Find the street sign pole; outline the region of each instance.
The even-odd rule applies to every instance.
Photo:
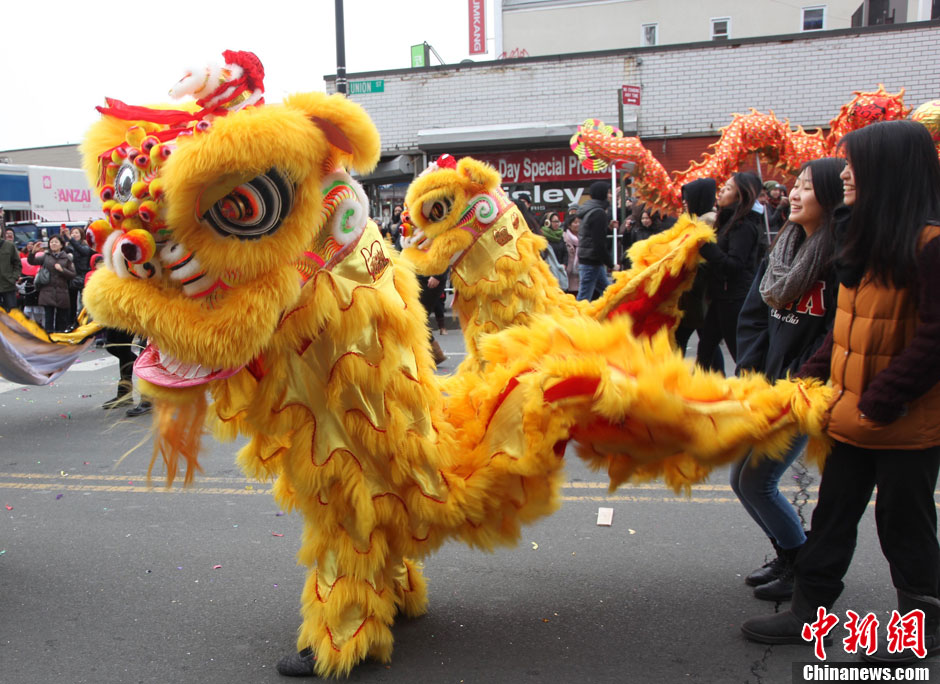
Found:
[[[347,85],[345,55],[343,0],[335,0],[335,19],[336,41],[337,70],[336,83],[336,89],[338,93],[347,94]]]
[[[617,209],[616,205],[617,187],[617,168],[615,162],[611,164],[611,177],[612,189],[611,196],[614,200],[612,203],[612,216],[615,222],[617,219]],[[613,258],[614,268],[616,269],[619,263],[618,254],[618,239],[619,225],[613,232]]]
[[[624,183],[618,183],[619,188],[615,192],[615,196],[619,198],[619,205],[623,215],[620,223],[625,223],[627,217],[625,212],[626,202],[626,189]],[[624,132],[624,105],[621,91],[621,95],[618,99],[618,125],[620,130]],[[625,238],[626,240],[626,234],[624,231]]]

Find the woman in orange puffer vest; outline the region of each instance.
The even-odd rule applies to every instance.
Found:
[[[834,328],[817,354],[806,363],[799,374],[829,377],[836,392],[827,429],[835,444],[825,464],[809,538],[796,559],[796,582],[790,611],[749,619],[741,628],[747,638],[763,643],[802,643],[802,625],[816,619],[817,607],[831,608],[840,594],[855,547],[858,524],[877,485],[875,517],[882,550],[889,563],[900,615],[923,610],[922,634],[927,657],[940,652],[940,548],[936,535],[937,517],[934,495],[940,466],[940,290],[940,163],[930,134],[923,125],[908,120],[874,124],[845,136],[841,144],[849,159],[843,178],[845,204],[852,206],[852,216],[838,245],[837,268],[840,284]],[[883,637],[881,649],[863,658],[880,662],[910,662],[916,658],[911,649],[889,654]]]

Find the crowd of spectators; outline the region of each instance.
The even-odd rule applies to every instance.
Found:
[[[6,310],[17,308],[49,332],[65,332],[75,327],[82,307],[81,297],[87,275],[91,270],[91,262],[94,251],[87,241],[85,228],[61,225],[59,232],[41,240],[30,240],[21,245],[16,243],[14,230],[5,228],[0,249],[0,306]]]

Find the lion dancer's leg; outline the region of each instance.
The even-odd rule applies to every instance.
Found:
[[[375,529],[364,539],[348,533],[342,526],[325,526],[316,522],[306,522],[299,560],[310,567],[301,602],[302,623],[297,641],[300,658],[306,660],[308,671],[295,674],[316,674],[322,676],[346,676],[358,662],[368,657],[387,663],[391,657],[393,640],[391,626],[400,606],[416,607],[427,596],[417,597],[417,602],[403,599],[402,582],[408,582],[409,589],[423,588],[423,582],[417,572],[409,572],[408,566],[391,558],[385,533],[382,529]]]
[[[394,587],[396,595],[396,600],[400,613],[407,617],[412,618],[424,615],[427,611],[428,602],[427,585],[423,573],[421,563],[406,558],[394,569]]]

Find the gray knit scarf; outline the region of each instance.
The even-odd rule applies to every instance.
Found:
[[[783,309],[806,293],[819,277],[825,265],[824,256],[820,253],[822,232],[818,231],[803,240],[803,229],[798,224],[790,223],[768,254],[768,265],[759,287],[760,294],[765,303],[776,309]]]

